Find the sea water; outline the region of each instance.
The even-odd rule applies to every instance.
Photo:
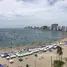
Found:
[[[28,29],[18,28],[14,28],[10,29],[9,27],[9,29],[3,28],[5,29],[0,29],[0,46],[3,46],[1,47],[6,46],[10,46],[21,45],[25,45],[35,42],[43,42],[55,40],[58,38],[61,38],[63,36],[61,32],[55,31],[42,30],[32,29]]]

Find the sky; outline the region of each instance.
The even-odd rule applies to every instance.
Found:
[[[60,25],[67,26],[67,0],[0,0],[0,28],[21,28],[27,26],[39,26],[48,25],[49,26],[53,23],[58,23]]]

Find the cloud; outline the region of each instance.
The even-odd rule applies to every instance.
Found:
[[[0,2],[2,1],[4,0],[0,0]]]
[[[67,21],[66,16],[67,18],[67,0],[2,0],[0,3],[0,22],[1,20],[3,24],[5,22],[7,23],[3,26],[9,26],[10,23],[11,26],[14,25],[12,26],[16,25],[14,26],[18,25],[16,26],[20,25],[18,26],[23,25],[36,25],[34,24],[39,25],[37,24],[41,25],[46,24],[44,23],[49,24],[55,22],[61,23],[61,22],[65,21],[66,22]],[[2,24],[1,24],[2,26],[4,25]]]
[[[19,1],[13,0],[2,0],[4,1],[0,2],[0,14],[1,12],[4,16],[8,16],[12,15],[12,16],[17,14],[22,15],[26,15],[33,14],[33,13],[42,11],[42,10],[47,12],[48,11],[55,11],[53,10],[58,9],[58,11],[61,9],[67,9],[67,0],[64,1],[60,0],[17,0]],[[31,1],[32,1],[32,2],[31,3]],[[51,5],[52,5],[52,6],[51,7]]]

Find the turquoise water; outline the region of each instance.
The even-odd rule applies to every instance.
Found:
[[[46,41],[57,40],[55,39],[59,38],[63,36],[61,32],[55,31],[39,30],[29,29],[22,29],[18,28],[20,29],[17,28],[15,29],[0,29],[0,46],[10,46],[14,45],[12,46],[17,45],[23,45],[35,42],[44,42]]]

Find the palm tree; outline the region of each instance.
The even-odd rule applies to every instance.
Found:
[[[62,61],[63,50],[62,52],[62,47],[58,46],[57,47],[57,53],[59,57],[59,61],[61,59]]]
[[[27,65],[26,63],[26,67],[29,67],[28,63]]]
[[[64,58],[64,59],[66,63],[66,67],[67,67],[67,58]]]
[[[64,61],[60,60],[54,60],[53,67],[63,67],[64,63],[65,65]]]

